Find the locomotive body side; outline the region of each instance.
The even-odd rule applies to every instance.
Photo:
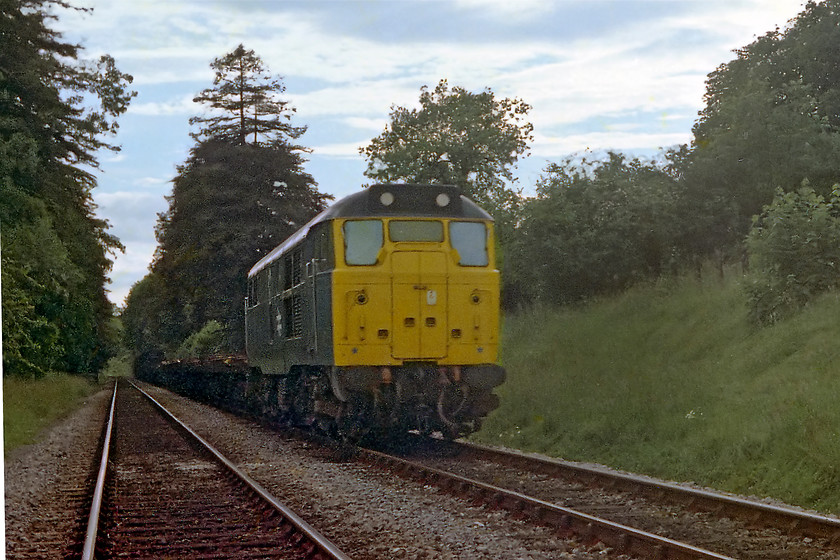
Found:
[[[303,228],[263,259],[263,265],[249,274],[249,288],[246,303],[246,350],[250,363],[269,375],[287,374],[295,365],[327,365],[333,363],[332,328],[332,279],[334,263],[332,221],[313,221],[310,226]]]

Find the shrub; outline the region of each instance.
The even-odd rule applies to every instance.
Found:
[[[805,306],[816,296],[840,285],[840,190],[840,185],[835,186],[829,202],[805,184],[798,192],[777,192],[773,202],[755,220],[746,242],[750,256],[750,275],[746,288],[749,299],[751,318],[759,324],[770,324],[786,317]]]
[[[226,344],[225,334],[223,325],[219,322],[215,320],[210,320],[198,331],[187,337],[177,350],[172,358],[179,359],[199,358],[221,353],[225,350]]]

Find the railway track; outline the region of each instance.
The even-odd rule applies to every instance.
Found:
[[[669,496],[669,485],[661,490],[653,480],[478,446],[452,444],[437,439],[414,446],[414,453],[389,458],[380,452],[359,451],[363,459],[356,462],[321,449],[306,437],[297,447],[288,433],[281,436],[285,443],[268,445],[262,442],[277,441],[277,434],[241,420],[241,434],[253,434],[258,451],[237,435],[222,444],[237,462],[269,488],[282,481],[275,466],[276,453],[296,453],[292,448],[298,447],[315,459],[332,465],[327,469],[308,465],[311,459],[299,458],[292,485],[307,472],[328,476],[314,482],[317,495],[325,493],[346,505],[330,523],[332,534],[346,545],[359,537],[358,531],[372,533],[358,514],[365,518],[376,510],[388,510],[402,487],[423,495],[422,501],[440,508],[453,498],[432,498],[432,485],[468,499],[462,503],[483,506],[472,511],[481,512],[483,522],[471,521],[469,527],[490,536],[490,527],[504,516],[555,535],[575,537],[553,546],[592,552],[580,556],[567,556],[560,552],[532,555],[489,553],[481,545],[473,549],[468,535],[455,558],[605,557],[597,553],[609,547],[613,553],[641,558],[785,558],[808,560],[840,558],[833,526],[838,522],[826,517],[827,528],[813,528],[819,517],[794,511],[795,519],[773,520],[782,508],[760,504],[762,510],[774,510],[773,517],[768,512],[745,514],[748,521],[736,521],[728,518],[743,515],[735,510],[745,509],[744,499],[725,497],[738,506],[710,506],[705,495],[713,493],[700,492],[687,506],[687,499]],[[361,557],[390,558],[407,548],[397,526],[409,520],[374,523],[373,533],[364,538],[385,541],[362,554],[363,547],[353,548]],[[352,496],[357,484],[373,487],[381,483],[374,480],[392,481],[372,493],[376,498]],[[301,496],[295,506],[312,518],[313,510],[308,507],[320,498]],[[221,419],[203,421],[202,433],[214,433]],[[420,487],[407,480],[397,487],[390,473],[421,481]],[[551,537],[524,547],[543,550]],[[328,511],[315,508],[320,525]],[[507,516],[484,508],[507,510],[514,514]],[[175,409],[192,410],[187,400]],[[290,498],[289,488],[273,489]],[[643,489],[634,489],[633,479],[639,478]],[[793,536],[785,536],[780,529],[765,528],[775,524]],[[364,464],[372,463],[379,467],[371,473]],[[340,481],[357,475],[359,482]],[[426,535],[440,535],[426,527]],[[451,551],[439,557],[453,558]],[[690,489],[674,487],[683,494]],[[695,513],[694,508],[713,512]]]
[[[587,541],[601,541],[617,552],[643,558],[742,558],[755,559],[794,558],[798,560],[840,558],[840,520],[730,496],[576,464],[470,444],[425,440],[410,447],[412,452],[399,456],[367,449],[358,450],[360,457],[367,462],[392,470],[404,476],[429,482],[475,501],[510,511],[519,516],[554,527],[562,533]]]
[[[100,467],[84,544],[71,549],[71,556],[87,558],[282,558],[347,559],[339,549],[235,466],[140,388],[119,384],[115,389]]]

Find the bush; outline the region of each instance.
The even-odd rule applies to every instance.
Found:
[[[525,205],[517,234],[507,258],[504,273],[506,304],[512,299],[561,304],[578,302],[608,294],[618,293],[641,281],[657,278],[674,267],[679,220],[677,214],[678,189],[676,180],[657,164],[627,157],[610,151],[606,160],[584,160],[579,163],[569,158],[562,164],[550,164],[537,185],[537,196]]]
[[[171,358],[178,359],[185,359],[205,357],[221,353],[226,349],[226,339],[223,325],[219,322],[215,320],[210,320],[198,331],[186,338]]]
[[[755,219],[747,240],[751,270],[746,289],[749,297],[750,313],[753,320],[760,324],[772,324],[790,315],[805,306],[816,296],[840,285],[840,198],[840,185],[835,186],[829,202],[805,184],[798,192],[777,192],[773,202]]]

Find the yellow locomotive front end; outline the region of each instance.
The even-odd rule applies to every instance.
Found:
[[[387,417],[409,428],[442,429],[452,436],[476,430],[480,419],[499,403],[491,391],[504,380],[504,372],[498,365],[499,315],[499,273],[495,266],[493,221],[488,215],[449,186],[377,185],[368,190],[368,214],[336,218],[332,224],[336,262],[332,277],[333,389],[346,402],[351,394],[373,394]]]
[[[451,219],[398,218],[336,220],[334,227],[338,242],[337,264],[333,274],[333,314],[335,364],[341,366],[399,366],[414,362],[430,362],[440,366],[476,365],[496,362],[498,345],[498,309],[499,275],[493,264],[492,222]]]

